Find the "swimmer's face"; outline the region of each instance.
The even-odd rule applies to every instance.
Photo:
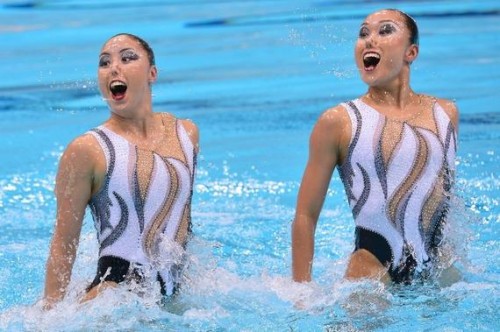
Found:
[[[102,95],[106,100],[111,109],[116,110],[124,109],[127,105],[136,107],[145,100],[149,99],[151,95],[151,84],[157,79],[157,70],[154,65],[150,65],[147,52],[138,41],[131,37],[126,35],[119,35],[107,41],[104,45],[99,56],[98,67],[98,75],[99,87]]]
[[[358,38],[355,47],[355,56],[356,64],[361,75],[362,80],[370,86],[377,86],[385,84],[392,81],[399,76],[403,68],[414,60],[418,54],[418,46],[409,44],[410,32],[406,25],[404,17],[399,12],[388,10],[383,10],[369,15],[360,26]]]

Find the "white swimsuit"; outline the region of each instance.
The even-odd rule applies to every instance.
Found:
[[[383,264],[390,265],[390,273],[395,281],[407,281],[415,271],[422,271],[431,260],[431,251],[439,244],[442,226],[448,210],[451,183],[454,176],[454,162],[456,150],[456,134],[455,129],[448,116],[436,101],[433,106],[433,114],[436,131],[416,126],[404,121],[391,120],[360,100],[360,98],[342,105],[348,112],[352,125],[352,135],[346,161],[338,168],[356,224],[356,249],[364,248],[372,252]]]
[[[176,285],[175,268],[178,262],[177,258],[168,257],[169,253],[164,250],[169,242],[184,246],[190,227],[190,202],[192,194],[196,154],[192,143],[181,122],[166,114],[162,114],[166,132],[174,131],[184,159],[161,156],[153,151],[142,149],[105,127],[100,126],[90,132],[98,141],[106,157],[107,167],[106,178],[99,192],[92,197],[89,203],[97,232],[100,248],[98,277],[102,278],[104,273],[120,274],[109,279],[118,282],[122,281],[130,267],[144,266],[153,267],[167,295],[171,295]],[[126,267],[112,266],[116,264],[127,263]],[[113,263],[104,263],[107,259]]]

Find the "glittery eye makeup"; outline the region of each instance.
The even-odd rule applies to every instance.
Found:
[[[396,31],[396,27],[391,23],[385,23],[381,25],[379,29],[379,34],[382,35],[388,35],[393,33]]]
[[[121,60],[124,62],[128,62],[130,61],[139,59],[139,55],[134,51],[130,49],[128,49],[121,52]]]
[[[120,58],[123,63],[127,63],[131,61],[137,60],[141,57],[132,49],[125,49],[120,51]],[[110,65],[112,61],[111,59],[111,55],[107,53],[102,53],[99,59],[99,67],[106,67]]]
[[[99,67],[105,67],[109,65],[110,61],[110,56],[106,54],[105,55],[101,55],[99,59]]]
[[[367,27],[366,26],[362,26],[360,29],[359,34],[359,38],[364,38],[369,35],[369,31]]]
[[[394,22],[390,21],[383,21],[378,23],[378,34],[381,36],[385,36],[390,35],[397,31],[398,29],[397,25]],[[368,23],[367,25],[366,23],[361,26],[358,37],[362,39],[367,38],[370,34],[371,33],[369,28],[368,27]]]

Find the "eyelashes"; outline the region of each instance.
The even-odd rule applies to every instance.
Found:
[[[383,23],[378,29],[378,35],[383,36],[389,35],[392,34],[397,31],[397,28],[393,25],[395,24],[387,23]],[[359,32],[359,38],[365,38],[370,35],[370,31],[367,26],[362,26]]]
[[[128,63],[132,61],[138,60],[140,57],[137,53],[131,50],[126,50],[122,52],[121,51],[120,58],[121,62],[124,63]],[[99,59],[98,63],[99,67],[106,67],[110,65],[111,63],[111,56],[107,54],[103,54]]]
[[[99,59],[99,67],[105,67],[109,65],[110,61],[110,57],[108,56],[101,56]]]
[[[396,29],[392,24],[386,23],[388,24],[383,24],[379,29],[379,33],[380,35],[384,35],[391,34],[396,31]]]
[[[359,37],[362,38],[363,38],[369,35],[369,31],[368,28],[364,27],[362,27],[359,32]]]
[[[139,59],[139,55],[133,51],[129,50],[128,51],[124,51],[121,55],[122,62],[128,62],[132,60],[136,60]]]

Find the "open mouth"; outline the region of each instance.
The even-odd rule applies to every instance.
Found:
[[[110,85],[110,91],[114,100],[120,100],[124,98],[126,90],[127,90],[127,86],[124,82],[118,81],[112,81]]]
[[[370,71],[374,70],[380,61],[380,55],[376,53],[372,52],[368,52],[370,53],[366,53],[363,57],[363,61],[365,70]]]

